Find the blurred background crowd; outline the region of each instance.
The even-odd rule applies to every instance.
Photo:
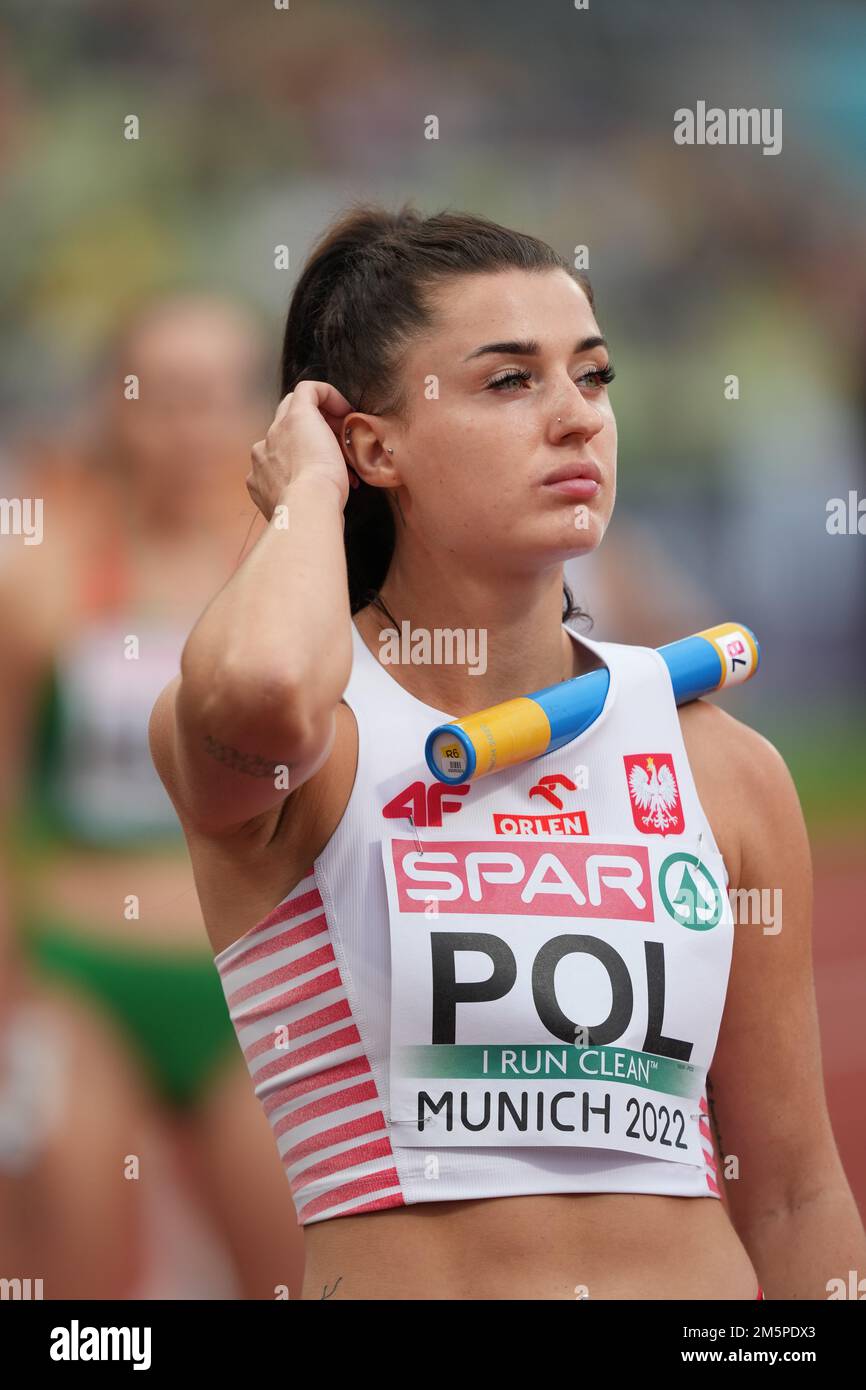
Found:
[[[252,443],[262,438],[276,408],[280,335],[292,284],[313,239],[350,197],[473,211],[542,237],[568,258],[582,245],[618,378],[611,391],[620,437],[617,509],[602,547],[566,568],[575,599],[593,616],[592,638],[655,646],[732,618],[752,626],[764,650],[758,678],[718,701],[778,744],[796,778],[816,855],[815,961],[827,1090],[838,1141],[857,1199],[866,1207],[866,1126],[854,1100],[866,1077],[864,913],[866,822],[866,535],[828,532],[827,503],[866,495],[866,9],[856,0],[734,0],[722,7],[626,0],[581,10],[560,0],[398,5],[397,0],[233,4],[66,0],[47,8],[7,0],[0,25],[0,497],[44,499],[42,544],[0,534],[0,749],[4,879],[0,894],[0,1277],[44,1277],[46,1297],[272,1297],[276,1285],[298,1295],[302,1257],[288,1187],[226,1017],[178,827],[147,756],[146,719],[195,619],[252,543],[261,524],[244,486]],[[782,109],[783,147],[675,145],[674,111],[707,106]],[[131,373],[143,383],[140,401],[123,394]],[[122,657],[130,635],[141,645],[135,662]],[[139,117],[138,139],[123,138],[129,116]]]

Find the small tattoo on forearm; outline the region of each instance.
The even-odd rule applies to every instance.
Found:
[[[284,768],[290,772],[293,765],[285,763],[274,763],[257,754],[245,754],[230,746],[219,742],[209,735],[205,735],[205,747],[212,757],[239,772],[255,777],[268,777],[273,778],[279,769]]]
[[[320,1301],[325,1300],[333,1295],[339,1283],[341,1282],[342,1276],[339,1276],[330,1292],[327,1290],[327,1286],[323,1286],[322,1296]]]

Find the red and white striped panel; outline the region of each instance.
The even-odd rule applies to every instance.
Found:
[[[324,908],[312,868],[281,905],[215,958],[230,1014],[258,1096],[271,1124],[290,1184],[300,1224],[405,1204],[379,1094],[337,963]]]
[[[709,1119],[708,1105],[705,1094],[700,1097],[699,1105],[701,1114],[699,1126],[705,1165],[705,1180],[710,1191],[716,1196],[721,1197],[721,1193],[718,1181],[718,1170],[714,1150],[712,1134]]]

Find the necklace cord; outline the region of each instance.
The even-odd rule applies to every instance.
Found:
[[[395,629],[399,631],[399,625],[381,599],[378,590],[369,589],[365,596],[370,603],[381,610],[390,621]]]

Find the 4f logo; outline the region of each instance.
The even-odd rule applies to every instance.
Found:
[[[428,785],[419,780],[412,783],[400,792],[383,807],[382,813],[385,818],[403,819],[412,818],[415,827],[442,827],[444,813],[457,813],[461,808],[462,802],[446,799],[454,795],[465,796],[470,789],[470,784],[448,785],[436,781]]]
[[[681,834],[684,830],[684,818],[672,755],[664,753],[624,755],[625,770],[634,823],[642,834]]]

